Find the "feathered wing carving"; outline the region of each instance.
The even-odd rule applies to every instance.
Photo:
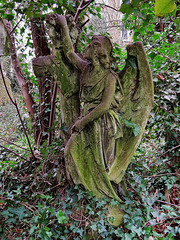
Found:
[[[122,72],[119,73],[120,79],[124,93],[124,97],[121,102],[119,111],[123,113],[122,119],[123,129],[123,137],[118,140],[116,145],[116,149],[115,158],[108,175],[110,180],[116,183],[120,183],[130,161],[139,144],[147,122],[153,103],[153,83],[150,69],[148,61],[143,46],[142,42],[137,42],[127,46],[128,59],[132,59],[136,61],[136,68],[131,67],[126,65]],[[136,137],[133,133],[132,129],[128,128],[124,123],[124,120],[130,120],[134,123],[139,126],[140,130],[139,134]]]

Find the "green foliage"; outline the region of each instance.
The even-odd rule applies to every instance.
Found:
[[[179,121],[178,121],[180,112],[179,105],[179,55],[177,53],[180,46],[179,41],[179,36],[177,32],[179,31],[179,12],[172,12],[172,14],[161,19],[156,17],[154,11],[154,1],[150,1],[144,3],[140,2],[136,9],[130,14],[126,14],[124,17],[124,26],[133,32],[133,41],[143,41],[149,60],[154,82],[154,89],[155,93],[154,98],[154,107],[148,127],[150,131],[150,138],[157,139],[164,142],[161,150],[170,151],[170,153],[166,155],[172,158],[172,160],[178,162],[178,148],[176,149],[178,143],[177,139],[180,131]],[[175,147],[174,151],[170,149]]]
[[[124,120],[125,126],[132,129],[134,135],[137,136],[138,135],[140,131],[140,127],[136,124],[131,121],[131,119],[129,120]]]
[[[146,155],[150,154],[152,158],[154,154],[153,149],[146,150],[146,146],[139,148],[126,176],[129,190],[124,200],[125,205],[121,205],[125,212],[124,219],[124,226],[113,228],[107,220],[107,205],[117,206],[117,202],[113,200],[105,198],[101,199],[96,199],[91,192],[86,191],[76,185],[71,187],[66,180],[62,178],[58,185],[57,189],[52,186],[57,186],[56,174],[52,175],[57,170],[55,161],[51,159],[45,161],[42,168],[35,162],[31,163],[33,167],[29,168],[30,162],[25,162],[15,168],[11,168],[9,172],[10,174],[8,179],[2,175],[0,180],[2,188],[0,195],[0,199],[2,226],[0,230],[0,235],[1,239],[20,239],[25,238],[32,239],[80,239],[107,239],[111,240],[124,239],[147,239],[151,236],[155,239],[176,239],[179,235],[178,225],[179,223],[177,206],[164,204],[164,197],[162,185],[163,180],[165,184],[170,179],[162,180],[165,175],[159,176],[152,175],[152,170],[157,171],[162,173],[168,171],[162,166],[161,162],[150,164]],[[62,168],[61,162],[58,168]],[[113,222],[112,216],[109,221]],[[171,182],[175,183],[176,179]]]
[[[167,14],[167,13],[171,13],[172,12],[176,9],[176,5],[174,0],[156,0],[155,3],[155,15],[158,16],[163,16]]]
[[[108,203],[116,207],[116,202],[109,199],[97,199],[90,193],[77,186],[70,186],[66,179],[63,158],[63,142],[56,137],[52,145],[48,146],[46,142],[41,146],[37,161],[32,161],[29,152],[10,145],[6,141],[5,146],[17,152],[28,160],[22,160],[0,147],[0,202],[1,212],[0,239],[42,239],[46,240],[53,239],[105,239],[109,240],[118,239],[141,239],[148,240],[148,238],[168,240],[179,239],[179,194],[174,195],[174,190],[179,188],[178,176],[179,162],[178,147],[179,125],[179,57],[178,53],[179,47],[179,37],[178,33],[180,28],[179,13],[174,11],[170,15],[163,18],[156,18],[154,11],[154,1],[128,1],[124,0],[120,10],[125,13],[123,26],[133,32],[133,41],[143,41],[149,60],[154,80],[155,94],[154,106],[144,140],[137,151],[125,177],[128,187],[128,193],[125,197],[124,216],[124,225],[114,229],[107,220],[106,213]],[[19,49],[22,54],[21,65],[26,77],[34,87],[31,91],[37,105],[39,101],[37,80],[30,74],[26,60],[32,55],[33,47],[31,35],[28,31],[29,27],[29,18],[34,17],[39,17],[43,20],[47,12],[59,13],[74,12],[75,5],[73,1],[61,0],[56,1],[52,0],[28,1],[22,0],[10,1],[0,0],[0,15],[4,18],[12,20],[14,27],[17,22],[17,17],[22,16],[23,22],[15,28],[15,33],[19,33],[23,38],[18,41]],[[22,130],[16,121],[16,113],[10,108],[6,109],[2,106],[0,110],[1,123],[0,130],[2,135],[14,140],[21,146],[28,148],[26,140],[21,134]],[[117,62],[121,64],[120,69],[123,69],[126,53],[115,43],[114,52]],[[125,125],[131,128],[135,136],[139,133],[139,127],[130,121],[125,120]],[[99,17],[101,12],[99,7],[93,5],[88,8],[90,13]],[[85,47],[90,40],[86,39],[87,29],[82,30],[81,44]],[[136,59],[129,57],[125,63],[136,69]],[[31,124],[27,117],[27,110],[22,111],[27,126],[31,129]],[[55,132],[59,134],[59,119],[55,119]],[[166,189],[171,190],[169,193],[170,203],[166,202],[165,193]],[[81,19],[85,19],[86,12],[82,12]],[[27,46],[32,48],[27,55]],[[93,26],[90,26],[91,34],[93,36]],[[113,223],[113,217],[108,220]],[[24,106],[23,100],[21,100],[22,106]]]
[[[144,17],[139,10],[143,3],[146,3],[146,1],[138,0],[133,0],[131,1],[127,0],[123,0],[123,2],[119,11],[120,11],[125,14],[130,15],[128,14],[136,13],[139,17],[144,18]],[[155,15],[157,16],[161,16],[161,17],[167,14],[172,12],[176,9],[176,5],[174,0],[155,0]]]
[[[129,55],[127,59],[126,58],[126,62],[127,66],[131,66],[132,68],[137,69],[137,61],[136,57]]]

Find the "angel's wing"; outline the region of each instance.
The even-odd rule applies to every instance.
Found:
[[[110,180],[116,183],[120,183],[127,167],[131,159],[139,144],[147,122],[153,103],[153,83],[150,69],[148,61],[143,46],[142,42],[137,42],[127,46],[127,51],[128,55],[127,60],[128,61],[124,69],[119,75],[122,86],[124,93],[124,97],[121,103],[119,111],[123,113],[122,121],[123,127],[123,137],[117,141],[115,157],[114,161],[111,167],[109,172],[109,176]],[[133,123],[137,125],[133,125],[131,126],[137,128],[139,125],[140,131],[136,137],[131,128],[128,127],[127,121],[131,122],[129,126]]]

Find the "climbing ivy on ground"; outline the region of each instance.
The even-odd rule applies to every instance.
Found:
[[[77,185],[70,185],[63,174],[64,170],[63,159],[54,157],[43,160],[36,162],[25,161],[14,167],[7,168],[7,172],[3,172],[0,176],[1,191],[0,192],[0,205],[1,209],[0,214],[1,221],[0,234],[0,239],[30,239],[28,240],[41,239],[45,240],[54,239],[74,239],[78,240],[85,239],[105,239],[110,240],[121,239],[125,240],[132,239],[147,239],[152,236],[155,239],[178,239],[180,233],[178,227],[180,223],[178,212],[178,202],[169,206],[165,201],[162,186],[162,180],[166,185],[170,180],[171,188],[176,184],[177,176],[171,174],[163,170],[162,164],[155,162],[150,164],[146,155],[150,155],[155,160],[157,156],[150,147],[147,152],[147,147],[140,147],[136,154],[125,177],[128,185],[128,192],[122,207],[125,211],[124,220],[125,225],[115,228],[108,222],[113,222],[113,218],[107,220],[107,206],[110,204],[115,207],[118,203],[114,200],[106,198],[98,199],[94,197],[92,193],[85,190]],[[165,174],[159,177],[150,175],[152,171],[170,174],[169,178],[164,179]],[[57,181],[57,173],[61,175]],[[58,147],[61,153],[62,145]]]

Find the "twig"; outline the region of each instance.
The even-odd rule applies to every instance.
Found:
[[[82,215],[77,212],[75,213],[80,216],[81,216],[81,220],[83,218],[87,220],[92,224],[93,223],[92,220],[91,220],[87,217],[82,214]]]
[[[106,4],[100,3],[96,3],[96,5],[104,6],[113,10],[119,12],[119,10],[113,7]]]
[[[159,43],[167,37],[172,34],[175,30],[172,31],[164,37],[156,42],[147,50],[146,49],[146,53],[147,53]]]
[[[81,25],[81,29],[88,23],[90,19],[88,19]]]
[[[41,215],[36,208],[28,203],[20,202],[19,203],[19,204],[25,207],[31,211],[33,212],[34,216],[36,216],[33,209],[31,208],[34,208],[38,215],[41,217]],[[1,201],[2,199],[5,200],[10,200],[14,202],[15,202],[15,200],[11,198],[7,198],[2,196],[0,196]]]
[[[52,94],[51,101],[51,109],[49,121],[49,128],[51,128],[53,126],[55,114],[55,107],[56,101],[55,103],[57,95],[57,91],[58,87],[56,81],[54,84],[53,96]],[[49,133],[48,140],[48,144],[49,146],[52,142],[52,129]]]
[[[149,178],[153,177],[151,178],[156,177],[158,177],[168,175],[177,175],[177,173],[166,173],[162,174],[157,174],[156,176],[156,174],[149,176],[142,176],[146,178],[151,177]]]
[[[174,217],[175,216],[171,217],[167,217],[166,220],[177,220],[175,219],[180,220],[180,216]]]
[[[0,147],[2,147],[15,155],[25,160],[28,160],[17,153],[12,150],[11,150],[4,146],[0,144]]]
[[[167,151],[159,156],[148,165],[150,166],[152,164],[158,159],[163,156],[167,153],[179,147],[180,147],[180,145],[177,146],[172,148]]]
[[[44,192],[45,193],[49,192],[53,189],[57,187],[61,186],[61,184],[58,184],[49,189]]]
[[[1,61],[0,64],[0,70],[2,77],[5,88],[8,95],[10,99],[10,100],[14,106],[15,106],[20,120],[24,131],[24,133],[27,139],[30,150],[33,157],[35,159],[34,153],[31,146],[31,143],[30,143],[28,135],[23,122],[19,109],[17,105],[17,104],[16,100],[13,100],[8,90],[5,80],[1,65]]]
[[[149,140],[148,141],[161,155],[161,151]]]
[[[74,22],[76,23],[81,12],[91,4],[94,0],[82,0],[78,8],[74,17]]]
[[[29,151],[30,151],[30,150],[16,144],[6,139],[4,139],[0,137],[0,139],[8,143],[18,147],[24,150]]]
[[[19,24],[22,20],[24,15],[24,13],[21,18],[17,23],[15,26],[9,34],[11,35]]]
[[[83,220],[84,219],[80,219],[74,218],[74,217],[70,215],[69,217],[72,219],[81,223]]]
[[[161,55],[165,58],[169,60],[170,62],[174,64],[177,63],[177,62],[170,59],[169,57],[158,51],[154,50],[155,52]]]
[[[159,200],[156,199],[155,201],[157,201],[161,203],[168,204],[166,205],[171,205],[175,207],[180,208],[180,205],[176,205],[171,203]]]

